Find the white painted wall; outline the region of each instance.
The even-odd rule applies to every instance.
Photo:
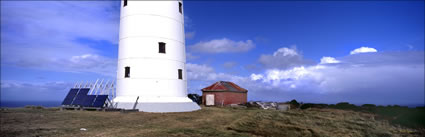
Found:
[[[118,62],[117,75],[117,96],[113,102],[135,102],[138,95],[141,98],[137,102],[193,102],[187,96],[187,81],[185,64],[186,60],[185,51],[184,28],[184,16],[179,11],[179,1],[128,1],[127,6],[123,7],[123,0],[121,6]],[[166,53],[159,53],[158,42],[166,42]],[[124,78],[125,69],[126,65],[130,67],[130,78]],[[183,69],[183,79],[178,79],[178,69]]]

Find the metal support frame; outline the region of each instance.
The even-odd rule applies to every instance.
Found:
[[[98,78],[95,83],[91,88],[89,93],[87,94],[91,95],[92,95],[92,94],[94,90],[95,89],[96,89],[98,81],[100,80]]]
[[[79,93],[81,88],[90,88],[90,90],[88,93],[88,95],[96,95],[96,99],[98,95],[108,95],[107,102],[105,103],[107,108],[116,108],[117,104],[113,102],[113,98],[117,97],[116,96],[116,89],[115,84],[116,86],[116,80],[111,80],[107,79],[105,82],[105,79],[101,79],[97,78],[95,82],[91,81],[77,81],[72,88],[79,88],[78,92],[77,90],[77,96]],[[69,106],[62,106],[65,108],[74,108],[74,110],[76,106],[71,105]],[[134,104],[136,107],[138,100],[139,99],[136,99],[136,103]],[[73,102],[75,99],[75,98],[71,101]]]

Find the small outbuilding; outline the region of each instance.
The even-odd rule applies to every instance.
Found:
[[[247,90],[237,85],[232,82],[224,81],[219,81],[209,86],[202,89],[202,104],[206,105],[207,106],[223,106],[233,104],[245,104],[247,101]]]

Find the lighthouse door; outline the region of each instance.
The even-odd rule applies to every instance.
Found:
[[[208,106],[210,106],[214,105],[214,94],[207,94],[206,97],[206,105]]]

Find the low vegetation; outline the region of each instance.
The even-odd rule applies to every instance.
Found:
[[[295,99],[290,102],[293,106],[297,106],[301,109],[316,108],[326,108],[346,110],[368,113],[377,115],[377,119],[383,119],[387,120],[393,124],[396,124],[408,127],[415,128],[425,128],[425,107],[410,108],[402,106],[395,105],[391,106],[392,105],[386,106],[377,106],[373,104],[365,104],[358,106],[351,104],[347,102],[343,102],[335,104],[318,104],[308,103],[300,105]]]
[[[128,113],[116,112],[86,111],[75,111],[73,110],[61,111],[57,108],[25,107],[27,108],[1,109],[1,128],[0,136],[4,137],[11,136],[233,136],[344,136],[424,136],[425,132],[423,128],[411,128],[390,123],[385,119],[378,119],[379,116],[372,113],[356,112],[352,110],[329,109],[329,108],[320,109],[316,108],[300,109],[296,109],[288,111],[264,110],[253,108],[234,108],[226,107],[222,108],[212,107],[203,107],[200,111],[179,113],[155,113],[133,112]]]

